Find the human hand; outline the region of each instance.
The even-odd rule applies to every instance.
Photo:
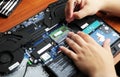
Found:
[[[66,21],[69,22],[73,21],[75,19],[80,19],[84,17],[89,15],[93,15],[97,13],[100,9],[104,8],[105,4],[105,0],[68,0],[68,1],[66,5],[65,11]],[[78,9],[77,10],[77,11],[74,10]]]
[[[91,77],[116,77],[115,69],[114,67],[113,56],[112,56],[110,47],[109,42],[111,40],[106,40],[103,45],[103,47],[101,46],[96,42],[88,35],[81,32],[79,32],[76,34],[72,32],[71,31],[68,35],[68,39],[67,37],[66,41],[68,44],[73,50],[74,51],[67,49],[68,48],[62,46],[60,47],[61,51],[62,51],[69,57],[70,57],[78,68],[80,70],[86,74],[87,74]]]

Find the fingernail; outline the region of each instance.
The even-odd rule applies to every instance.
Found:
[[[70,35],[74,34],[74,32],[69,32]]]
[[[68,35],[68,37],[71,37],[73,33],[74,32],[69,32]]]
[[[66,42],[70,41],[71,40],[68,36],[68,38],[66,38]]]
[[[71,39],[67,37],[66,40],[67,40]]]
[[[69,24],[69,19],[67,18],[66,19],[66,20]]]
[[[70,35],[72,32],[67,33]]]
[[[60,46],[59,49],[60,52],[62,47],[62,46]]]
[[[109,44],[111,40],[109,39],[107,39],[107,41]]]
[[[69,19],[67,18],[66,20],[69,24],[71,21],[70,17]]]
[[[60,46],[59,49],[60,52],[64,47],[65,46]]]
[[[78,31],[77,34],[86,34],[84,32],[80,31]]]
[[[81,31],[78,31],[77,34],[81,33]]]
[[[60,46],[59,49],[63,48],[63,46]]]

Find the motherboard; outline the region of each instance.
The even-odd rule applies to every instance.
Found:
[[[85,76],[82,72],[78,71],[78,70],[70,58],[67,57],[64,53],[60,52],[59,47],[62,46],[69,47],[65,41],[66,36],[67,38],[68,33],[72,31],[73,32],[81,31],[85,33],[90,35],[96,42],[102,46],[104,41],[108,38],[111,39],[110,45],[111,47],[113,56],[114,56],[119,53],[120,49],[120,34],[111,27],[100,18],[95,15],[91,16],[89,16],[80,20],[75,20],[72,22],[68,24],[65,20],[64,10],[66,3],[67,0],[61,0],[59,1],[49,5],[46,9],[40,12],[26,20],[20,23],[11,29],[3,33],[0,33],[0,75],[3,77],[53,77],[77,77],[82,76],[80,77],[85,77]]]

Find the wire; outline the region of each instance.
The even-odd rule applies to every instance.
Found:
[[[24,77],[25,77],[27,71],[28,65],[27,63],[26,66],[23,76]]]

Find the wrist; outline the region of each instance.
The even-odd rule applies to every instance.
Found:
[[[109,6],[108,3],[110,1],[106,0],[101,0],[101,7],[99,11],[107,12]]]
[[[120,3],[120,0],[113,0],[115,1],[111,0],[103,0],[104,3],[103,4],[101,8],[100,7],[100,11],[102,11],[116,16],[120,16],[120,5],[119,7]]]
[[[116,77],[118,76],[114,73],[115,74],[107,73],[108,74],[104,73],[97,73],[90,76],[91,77]]]
[[[114,67],[111,69],[107,68],[102,70],[98,70],[97,72],[97,70],[91,73],[90,76],[91,77],[117,77],[117,75]]]

